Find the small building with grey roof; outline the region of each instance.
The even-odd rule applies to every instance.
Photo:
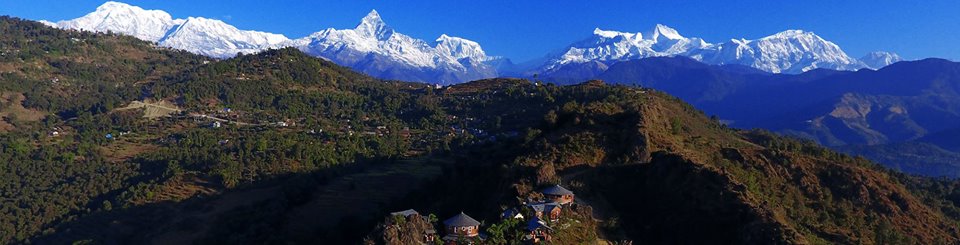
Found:
[[[462,212],[461,213],[448,219],[443,222],[446,229],[446,236],[442,239],[449,241],[455,241],[461,239],[461,238],[466,239],[474,238],[479,236],[479,230],[480,222]]]

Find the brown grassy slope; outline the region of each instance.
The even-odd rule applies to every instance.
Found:
[[[0,132],[6,132],[15,128],[13,124],[17,121],[30,121],[30,122],[42,120],[47,115],[43,112],[29,109],[23,107],[23,103],[24,97],[22,93],[0,92]]]
[[[561,113],[557,127],[544,132],[539,139],[529,143],[533,153],[518,158],[517,162],[538,172],[534,183],[557,182],[556,174],[587,165],[602,169],[625,165],[623,169],[596,172],[613,175],[586,174],[579,178],[580,191],[594,192],[606,199],[624,216],[623,223],[634,240],[681,243],[717,241],[736,243],[876,243],[880,242],[951,243],[958,241],[957,223],[936,210],[925,205],[898,181],[864,160],[850,158],[813,145],[757,132],[739,132],[728,129],[689,106],[666,94],[629,88],[612,89],[622,100],[586,102],[580,109]],[[600,190],[627,186],[622,192]],[[701,229],[688,229],[689,225],[700,225]],[[659,208],[656,213],[642,208]],[[680,215],[685,212],[700,216]]]
[[[802,238],[796,242],[869,243],[884,239],[884,232],[906,236],[912,241],[926,244],[957,241],[958,233],[957,223],[925,205],[894,178],[876,168],[873,164],[839,155],[816,146],[754,132],[741,133],[748,141],[758,142],[769,147],[761,148],[743,144],[729,145],[740,140],[701,114],[691,110],[687,104],[674,102],[671,97],[656,93],[657,98],[643,105],[644,125],[650,126],[640,131],[650,136],[653,148],[663,144],[678,155],[730,179],[732,185],[746,189],[739,194],[744,202],[755,207],[789,231],[797,231]],[[664,117],[680,117],[685,133],[680,137],[668,134]],[[883,231],[880,227],[889,224],[894,231]]]

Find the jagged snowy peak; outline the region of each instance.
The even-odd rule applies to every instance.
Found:
[[[580,43],[592,43],[601,44],[607,41],[618,38],[622,40],[634,41],[638,41],[643,39],[643,35],[640,33],[633,33],[614,31],[607,30],[603,30],[599,28],[595,28],[593,32],[594,38],[584,40],[584,41]]]
[[[855,59],[850,57],[837,45],[818,36],[812,32],[797,30],[789,30],[755,40],[735,40],[719,45],[715,49],[700,51],[703,55],[701,61],[710,64],[738,64],[750,66],[762,70],[775,73],[799,73],[818,68],[824,68],[838,70],[856,70],[865,66]]]
[[[111,32],[129,35],[148,41],[156,42],[161,46],[180,49],[203,55],[220,58],[232,57],[238,53],[252,53],[275,47],[289,40],[282,35],[255,31],[240,30],[235,27],[218,20],[194,17],[190,17],[186,19],[173,19],[170,14],[160,10],[145,10],[139,7],[112,1],[99,6],[95,11],[77,19],[55,22],[41,21],[48,25],[65,29],[82,30],[101,32]]]
[[[889,52],[875,51],[877,52],[871,52],[859,59],[864,63],[868,68],[875,69],[879,69],[886,66],[903,60],[898,54]]]
[[[715,45],[695,37],[689,38],[682,35],[676,30],[667,26],[659,24],[648,34],[620,32],[596,29],[591,37],[568,46],[561,54],[554,55],[538,71],[548,73],[563,66],[599,61],[609,65],[615,62],[661,56],[685,56],[710,64],[740,64],[775,73],[799,73],[818,68],[824,68],[840,70],[853,70],[867,67],[864,63],[847,55],[839,46],[818,36],[814,33],[798,30],[789,30],[755,40],[737,39]]]
[[[255,53],[267,48],[276,47],[288,40],[284,35],[253,31],[240,30],[219,20],[190,17],[158,42],[163,46],[191,51],[202,55],[214,57],[230,57],[235,55],[239,52],[246,53]]]
[[[176,20],[172,18],[170,14],[159,10],[145,10],[139,7],[117,2],[109,1],[100,6],[93,12],[76,19],[56,22],[56,26],[66,29],[83,30],[101,32],[111,32],[134,36],[140,39],[155,42],[163,38],[167,31],[177,25],[183,22],[183,20]]]
[[[652,49],[664,54],[672,56],[684,53],[694,49],[701,49],[713,46],[699,38],[687,38],[679,34],[679,32],[672,28],[658,23],[651,35],[651,39],[654,43]]]
[[[658,42],[664,40],[679,40],[686,39],[681,35],[680,35],[678,31],[665,25],[661,24],[657,24],[654,29],[651,39]]]
[[[373,37],[379,40],[384,40],[390,37],[394,32],[392,28],[386,25],[376,10],[373,10],[364,17],[355,29],[358,34],[365,36]]]
[[[445,34],[442,34],[435,42],[434,48],[442,54],[450,56],[459,59],[469,58],[478,61],[487,61],[496,57],[487,56],[485,52],[477,42],[457,37],[452,37]]]
[[[612,61],[652,56],[655,52],[650,47],[651,41],[643,39],[642,33],[631,33],[603,30],[597,27],[591,37],[575,43],[566,48],[558,55],[559,57],[550,60],[546,68],[547,70],[556,69],[565,64],[578,63],[586,63],[592,61]]]
[[[348,66],[375,76],[392,79],[403,79],[444,83],[450,83],[497,76],[495,69],[483,63],[497,58],[488,56],[476,42],[443,34],[432,44],[397,32],[383,21],[378,12],[373,10],[363,18],[355,28],[339,30],[331,28],[312,34],[306,37],[290,41],[287,45],[296,47],[308,54],[326,58],[341,65]],[[396,74],[398,69],[418,74]]]
[[[597,28],[593,31],[593,36],[568,46],[558,57],[549,60],[544,69],[548,71],[567,64],[585,63],[595,61],[599,61],[607,63],[618,61],[660,56],[671,56],[687,53],[690,49],[710,47],[711,45],[698,38],[685,38],[674,29],[663,25],[658,25],[649,34],[650,38],[644,38],[643,33],[633,33],[604,30]]]
[[[371,53],[381,55],[393,60],[418,67],[436,67],[438,63],[435,59],[433,50],[427,42],[398,33],[384,23],[378,13],[374,10],[364,17],[355,29],[336,30],[332,28],[321,31],[304,38],[294,40],[292,44],[309,54],[328,58],[343,65],[350,66],[351,63],[360,62],[366,54]],[[343,54],[356,54],[356,57],[336,58]]]

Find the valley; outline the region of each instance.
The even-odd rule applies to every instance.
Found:
[[[450,67],[486,70],[492,61],[475,42],[444,35],[432,46],[387,27],[374,10],[354,29],[330,29],[310,35],[305,48],[275,45],[289,40],[265,33],[237,30],[231,34],[266,36],[244,46],[255,52],[221,56],[178,49],[166,35],[175,26],[197,22],[226,23],[200,18],[174,19],[165,13],[109,1],[92,14],[74,22],[43,23],[0,16],[0,93],[0,130],[0,243],[23,244],[377,244],[414,239],[437,242],[454,232],[440,227],[466,227],[490,244],[513,244],[530,241],[530,224],[547,226],[555,244],[625,243],[684,244],[950,244],[960,242],[960,180],[898,173],[955,176],[954,143],[959,63],[934,59],[887,64],[879,70],[838,71],[815,68],[856,69],[869,63],[843,55],[838,63],[796,63],[777,68],[666,56],[665,52],[706,52],[731,43],[712,44],[681,36],[670,27],[658,25],[651,40],[630,33],[596,30],[601,42],[637,41],[630,54],[604,54],[620,57],[527,78],[487,78],[491,73],[446,73]],[[126,13],[116,18],[155,17],[164,20],[137,36],[51,28],[113,18],[104,13]],[[409,61],[429,57],[423,67],[445,67],[422,74],[354,58],[388,59],[395,53],[355,52],[335,39],[360,38],[381,51],[402,46]],[[576,192],[579,201],[547,211],[544,223],[521,221],[502,215],[512,208],[529,213]],[[814,41],[840,53],[839,47],[809,32],[789,31],[756,42],[788,45],[794,40]],[[423,223],[402,219],[392,213],[412,209],[420,212]],[[873,58],[892,62],[896,57],[875,52]],[[849,156],[824,146],[871,157]],[[557,77],[588,72],[590,77]],[[420,236],[432,228],[434,239]],[[139,26],[113,26],[138,31]]]

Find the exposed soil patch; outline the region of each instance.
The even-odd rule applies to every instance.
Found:
[[[0,95],[0,120],[0,132],[6,132],[15,129],[14,122],[19,121],[25,121],[32,122],[39,121],[46,117],[46,113],[39,111],[25,108],[22,103],[26,97],[21,93],[17,93],[5,92]]]
[[[8,63],[4,62],[5,63],[0,63],[0,73],[12,73],[16,72],[19,73],[17,66],[12,63]]]
[[[135,101],[131,102],[128,106],[121,108],[117,109],[117,111],[136,109],[143,109],[144,113],[143,118],[156,118],[169,116],[171,114],[178,113],[182,110],[174,104],[168,101],[163,100],[155,101],[146,100],[144,101]]]
[[[121,144],[114,144],[102,148],[104,155],[108,161],[113,162],[123,162],[132,158],[140,154],[152,151],[159,149],[158,145],[130,142],[125,142]]]

